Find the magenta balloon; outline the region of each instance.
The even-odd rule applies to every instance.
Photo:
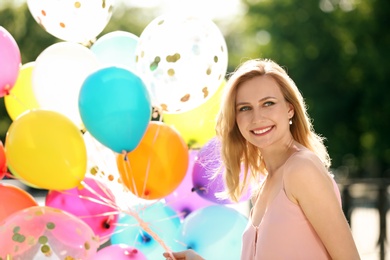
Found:
[[[169,195],[165,197],[166,204],[168,205],[176,211],[183,220],[189,213],[201,208],[211,205],[216,204],[199,196],[197,192],[193,189],[194,187],[192,180],[192,171],[194,162],[198,154],[199,150],[189,150],[189,164],[187,172],[183,180],[179,186]]]
[[[115,202],[113,193],[102,183],[92,178],[87,177],[83,180],[92,190],[86,187],[82,188],[75,188],[63,191],[50,190],[46,197],[46,206],[48,206],[66,211],[78,217],[88,225],[92,229],[94,233],[100,237],[100,243],[102,244],[108,240],[115,228],[115,225],[118,219],[118,215],[115,209],[108,205],[107,206],[105,200],[110,203]]]
[[[21,65],[21,56],[19,48],[15,40],[11,34],[4,28],[0,25],[0,87],[0,97],[2,97],[9,94],[9,91],[13,88],[19,74],[19,70]]]
[[[192,170],[192,179],[194,187],[198,195],[210,201],[214,202],[218,204],[231,204],[232,200],[219,198],[218,199],[217,194],[225,190],[222,172],[224,171],[220,151],[220,141],[215,137],[211,139],[200,149]],[[250,197],[250,190],[248,193],[244,195],[240,201],[247,201]],[[220,173],[215,176],[213,176],[217,173]]]
[[[122,260],[147,260],[146,256],[139,250],[135,248],[128,245],[122,244],[113,244],[115,245],[110,245],[99,250],[96,255],[95,254],[94,260],[105,260],[109,259]]]

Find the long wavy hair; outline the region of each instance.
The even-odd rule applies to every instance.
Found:
[[[230,77],[226,83],[216,124],[216,133],[221,143],[221,157],[224,167],[224,179],[226,190],[224,194],[232,200],[237,202],[253,182],[258,182],[260,177],[264,177],[267,173],[261,152],[257,147],[247,141],[241,134],[236,122],[236,108],[235,103],[238,87],[243,83],[253,78],[267,75],[275,80],[279,86],[286,101],[293,105],[294,110],[294,114],[290,128],[291,134],[295,140],[315,153],[322,161],[325,167],[329,169],[331,161],[327,150],[324,144],[324,138],[315,133],[310,117],[309,117],[304,99],[296,85],[281,66],[269,59],[253,59],[247,61],[240,65]],[[244,175],[240,175],[243,169]]]

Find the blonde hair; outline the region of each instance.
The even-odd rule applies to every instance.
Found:
[[[295,140],[315,153],[322,161],[327,169],[330,167],[330,158],[321,136],[315,133],[311,120],[307,112],[307,108],[302,95],[292,79],[288,75],[286,71],[279,65],[273,61],[268,59],[253,59],[245,62],[237,68],[226,83],[219,113],[217,117],[216,128],[216,133],[221,143],[221,156],[224,167],[224,180],[226,188],[225,194],[232,200],[237,202],[246,190],[251,181],[258,181],[259,177],[266,174],[265,165],[260,151],[257,147],[246,141],[244,137],[242,136],[236,123],[236,116],[235,101],[238,87],[243,83],[255,77],[264,76],[272,77],[276,81],[280,88],[286,101],[293,105],[294,110],[294,114],[290,128],[292,135]],[[242,168],[242,166],[245,173],[242,179],[240,175]]]

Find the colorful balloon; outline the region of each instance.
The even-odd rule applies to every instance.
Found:
[[[201,147],[208,142],[211,138],[215,137],[215,131],[216,117],[220,107],[220,101],[226,81],[224,79],[223,81],[216,93],[215,93],[207,100],[202,104],[197,107],[186,112],[174,114],[163,114],[163,121],[167,124],[175,128],[181,135],[187,144],[194,148]]]
[[[70,118],[80,129],[84,128],[82,124],[78,107],[78,99],[80,90],[84,81],[89,75],[100,67],[100,63],[90,49],[77,43],[65,42],[60,42],[52,45],[47,48],[37,57],[32,76],[32,81],[33,91],[39,105],[43,109],[53,110],[63,114]]]
[[[6,96],[14,86],[19,74],[19,70],[21,65],[21,56],[19,48],[17,43],[13,37],[4,27],[0,26],[0,72],[1,70],[0,77],[0,97]]]
[[[148,128],[138,147],[131,152],[117,155],[117,163],[123,184],[133,193],[140,198],[151,200],[163,198],[175,190],[184,178],[188,167],[188,148],[184,141],[176,130],[161,122],[155,121],[150,121]]]
[[[209,206],[214,204],[214,203],[201,197],[195,192],[192,180],[192,171],[194,162],[198,154],[198,150],[189,150],[189,165],[185,176],[183,180],[180,184],[174,191],[164,198],[166,204],[175,210],[182,219],[186,217],[192,212],[204,207]]]
[[[220,150],[220,144],[219,140],[215,137],[210,140],[200,149],[192,170],[192,179],[195,190],[197,194],[203,198],[218,204],[230,204],[233,202],[229,199],[225,198],[225,199],[218,197],[218,194],[225,191],[225,187],[222,174],[224,170],[221,157]],[[240,201],[247,201],[250,197],[250,189],[248,192],[242,197]],[[244,173],[242,171],[241,175]]]
[[[80,187],[76,187],[71,189],[62,191],[50,190],[46,196],[45,205],[51,207],[60,209],[72,214],[82,220],[91,228],[95,235],[99,236],[101,244],[106,243],[114,230],[118,217],[119,212],[115,208],[115,198],[111,191],[107,188],[105,184],[90,177],[85,177],[84,182],[85,184]]]
[[[6,109],[8,114],[12,120],[15,120],[18,116],[27,111],[33,109],[40,108],[32,88],[32,73],[35,66],[35,61],[24,64],[20,69],[19,75],[15,84],[8,95],[4,96],[4,100]]]
[[[72,2],[67,0],[59,0],[55,1],[47,0],[27,0],[28,7],[31,14],[39,25],[50,34],[65,41],[81,43],[87,43],[94,40],[97,35],[101,33],[106,26],[112,15],[114,0],[94,1],[84,0],[80,0]]]
[[[103,145],[90,135],[89,132],[85,132],[83,135],[87,148],[88,161],[87,166],[87,173],[85,178],[93,178],[98,181],[104,183],[108,190],[112,193],[115,198],[115,208],[119,209],[124,209],[129,207],[129,206],[138,204],[145,201],[145,200],[139,198],[129,191],[127,187],[123,184],[117,167],[116,158],[117,154],[110,149]]]
[[[102,64],[107,67],[114,66],[122,67],[130,70],[135,72],[136,64],[136,49],[139,41],[139,37],[129,32],[123,31],[114,31],[106,34],[96,40],[93,44],[90,49],[97,57]]]
[[[94,234],[88,225],[76,217],[64,211],[48,207],[34,206],[17,212],[6,218],[0,225],[0,235],[1,239],[0,248],[0,259],[29,259],[33,260],[46,259],[83,259],[87,260],[92,259],[96,253],[99,246],[99,240]]]
[[[6,156],[3,144],[0,140],[0,181],[6,175],[7,171],[7,165]]]
[[[174,12],[157,17],[144,29],[140,37],[137,49],[137,72],[148,81],[148,85],[152,94],[152,102],[154,106],[162,108],[165,113],[181,113],[192,109],[202,104],[216,92],[226,74],[228,57],[226,42],[220,30],[212,21],[205,18]]]
[[[145,132],[151,117],[151,106],[149,93],[140,77],[126,69],[115,67],[109,67],[98,70],[87,77],[82,86],[79,96],[79,109],[82,120],[86,128],[94,138],[117,153],[133,151],[141,140]]]
[[[34,206],[38,206],[38,204],[34,198],[34,197],[24,190],[14,185],[5,183],[0,183],[0,196],[1,200],[0,205],[0,224],[4,220],[9,216],[18,211],[24,209]]]
[[[113,244],[115,245],[110,245],[100,249],[94,257],[94,260],[105,260],[109,259],[122,260],[147,260],[146,256],[139,250],[137,248],[133,247],[123,244]]]
[[[248,222],[247,218],[236,210],[224,205],[213,205],[198,210],[190,214],[188,217],[184,219],[176,238],[178,243],[182,245],[182,250],[190,248],[194,250],[206,259],[240,259],[242,243],[242,235]]]
[[[50,190],[64,190],[73,188],[78,186],[83,179],[86,172],[87,157],[85,144],[81,132],[71,120],[58,112],[46,110],[37,109],[25,113],[12,122],[8,130],[5,142],[5,148],[8,165],[26,182],[38,187]]]
[[[160,259],[165,250],[159,242],[162,242],[173,251],[180,248],[178,243],[174,241],[181,224],[180,219],[175,211],[168,206],[161,202],[157,202],[148,205],[140,204],[133,207],[130,214],[125,213],[120,215],[116,229],[111,238],[111,244],[125,244],[137,248],[149,259]],[[139,224],[137,218],[140,218],[150,231],[149,232]],[[133,216],[135,215],[139,216],[136,218]],[[150,232],[155,233],[153,235]]]

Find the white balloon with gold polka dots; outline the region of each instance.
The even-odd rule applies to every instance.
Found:
[[[218,27],[212,20],[202,17],[189,14],[169,13],[158,17],[148,24],[141,34],[136,52],[136,70],[148,86],[151,93],[153,105],[162,109],[163,113],[182,113],[198,107],[211,97],[218,89],[225,77],[228,61],[228,52],[225,39]]]
[[[115,0],[47,0],[27,0],[28,7],[31,14],[39,25],[50,34],[62,40],[72,42],[87,44],[94,41],[106,26],[111,18]]]

